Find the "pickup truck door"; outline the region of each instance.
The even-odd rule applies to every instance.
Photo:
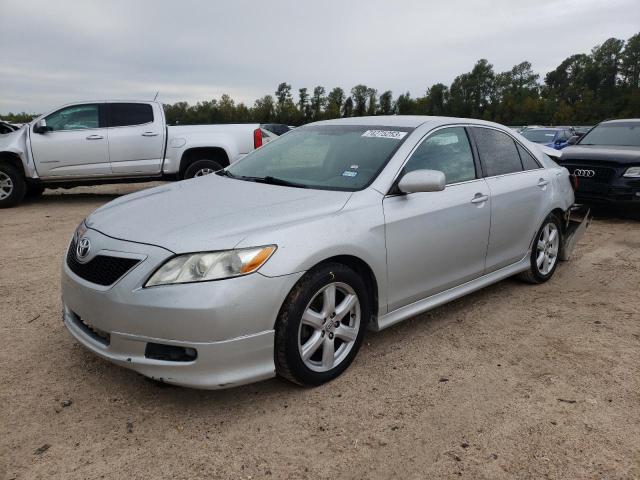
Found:
[[[434,131],[415,149],[402,171],[401,175],[417,169],[439,170],[445,173],[447,185],[443,191],[388,195],[383,199],[387,249],[388,287],[388,307],[391,311],[480,277],[485,269],[485,258],[488,244],[490,225],[490,192],[485,180],[481,176],[464,127],[448,127]]]
[[[116,175],[139,175],[160,174],[164,155],[165,138],[164,116],[160,110],[160,106],[154,103],[118,102],[106,103],[109,146],[109,154],[112,172]]]
[[[92,103],[88,104],[78,104],[61,108],[45,117],[46,133],[35,133],[32,128],[30,135],[32,153],[38,174],[43,179],[54,177],[85,177],[111,175],[109,159],[107,132],[104,113],[104,104]]]

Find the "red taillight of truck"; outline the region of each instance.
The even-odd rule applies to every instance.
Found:
[[[262,132],[260,128],[256,128],[253,133],[254,145],[254,149],[256,149],[262,146],[263,144]]]

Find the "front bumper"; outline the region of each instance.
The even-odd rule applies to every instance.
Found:
[[[200,388],[214,389],[249,383],[271,377],[275,374],[273,355],[275,321],[283,301],[302,273],[269,278],[259,273],[220,281],[143,288],[146,278],[172,254],[156,247],[112,239],[90,229],[86,234],[101,252],[116,252],[144,257],[143,261],[112,286],[102,287],[89,283],[72,272],[65,261],[62,274],[63,317],[65,326],[82,345],[103,358],[152,378],[179,385]],[[198,355],[191,361],[160,360],[149,356],[147,351],[149,343],[195,350]]]

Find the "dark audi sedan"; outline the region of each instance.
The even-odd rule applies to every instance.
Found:
[[[640,205],[640,119],[608,120],[600,123],[580,139],[573,137],[570,142],[575,144],[564,149],[559,163],[577,178],[576,200],[586,203],[606,203],[610,202]]]

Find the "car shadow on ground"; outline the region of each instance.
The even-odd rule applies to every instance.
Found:
[[[635,221],[640,221],[640,202],[638,205],[628,206],[607,205],[599,204],[589,205],[594,219],[630,220]]]

